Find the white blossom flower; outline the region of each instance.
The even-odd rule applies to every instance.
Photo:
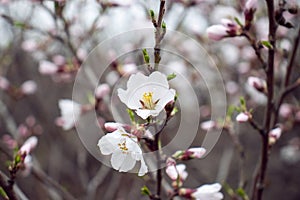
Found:
[[[185,180],[187,178],[188,174],[186,170],[184,169],[186,169],[186,165],[184,164],[179,164],[177,165],[171,165],[166,168],[166,172],[169,177],[174,181],[175,181],[179,178],[181,180]]]
[[[122,89],[118,89],[118,95],[121,101],[127,105],[127,107],[136,111],[137,115],[144,119],[148,118],[150,116],[158,116],[159,114],[164,108],[166,104],[174,99],[176,93],[174,89],[169,89],[169,85],[166,76],[160,72],[156,71],[151,74],[150,76],[146,76],[140,73],[135,74],[131,75],[127,84],[127,89],[126,91]]]
[[[71,100],[67,99],[62,99],[64,100],[59,100],[59,106],[61,113],[61,119],[60,117],[62,128],[65,130],[69,130],[74,127],[75,124],[79,119],[82,112],[82,106],[79,104]]]
[[[100,150],[103,155],[108,155],[112,154],[111,159],[111,164],[114,169],[122,172],[126,172],[132,169],[135,165],[137,161],[141,161],[141,166],[137,175],[142,176],[148,172],[148,168],[146,164],[142,155],[142,151],[139,145],[136,137],[128,133],[120,126],[116,131],[107,134],[100,139],[98,143]]]
[[[197,200],[219,200],[223,199],[223,195],[220,191],[222,187],[219,183],[214,183],[216,184],[207,184],[203,185],[196,189],[197,190],[190,195],[195,198]]]

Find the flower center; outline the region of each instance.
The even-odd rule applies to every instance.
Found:
[[[118,145],[119,147],[122,152],[123,153],[127,153],[128,151],[128,149],[126,145],[126,140],[122,141],[124,142],[118,143]]]
[[[158,100],[154,102],[153,99],[153,92],[145,92],[142,97],[142,101],[141,99],[140,102],[142,105],[142,107],[143,109],[154,110],[156,105],[157,104],[159,100]]]

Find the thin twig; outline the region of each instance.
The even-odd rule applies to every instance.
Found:
[[[265,113],[264,129],[264,133],[261,138],[262,142],[261,159],[259,164],[260,166],[255,178],[253,188],[252,199],[261,200],[264,189],[265,175],[266,173],[269,156],[268,137],[268,133],[270,129],[274,105],[273,106],[274,86],[274,63],[276,44],[276,35],[277,25],[275,19],[275,15],[274,0],[266,0],[268,10],[269,28],[269,41],[272,47],[268,51],[268,65],[266,70],[268,95],[267,107]]]
[[[16,200],[18,199],[13,189],[13,185],[9,183],[9,179],[6,178],[4,174],[0,171],[0,185],[7,195],[9,199],[10,200]]]
[[[298,48],[300,40],[300,27],[299,27],[297,35],[295,39],[292,53],[291,57],[289,61],[289,63],[287,67],[286,77],[285,78],[284,85],[286,88],[289,84],[290,78],[292,72],[293,64],[294,66],[294,61],[296,57],[296,55]]]
[[[247,39],[254,50],[256,55],[258,59],[262,65],[262,68],[265,69],[266,69],[266,62],[264,60],[260,51],[260,49],[257,44],[256,40],[247,32],[244,31],[241,35],[242,36],[243,36]]]
[[[165,28],[162,28],[163,17],[165,13],[165,0],[161,0],[160,3],[159,15],[156,23],[153,23],[153,24],[156,29],[155,34],[155,39],[154,56],[154,65],[155,63],[154,70],[156,71],[158,70],[158,66],[160,62],[161,58],[160,52],[160,48],[161,42],[166,32]]]
[[[277,124],[279,115],[279,111],[280,107],[284,100],[287,95],[296,89],[300,86],[300,77],[296,82],[286,87],[282,92],[279,97],[278,102],[276,106],[275,114],[273,124],[272,128],[273,127]]]
[[[54,188],[58,191],[60,192],[63,197],[63,199],[69,200],[73,200],[77,199],[75,198],[58,183],[50,177],[43,171],[39,168],[34,165],[32,169],[32,175],[36,177],[37,179],[38,180],[44,184],[46,183]]]

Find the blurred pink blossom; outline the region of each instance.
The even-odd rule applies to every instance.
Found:
[[[96,88],[95,93],[96,98],[101,99],[103,98],[110,93],[110,86],[108,84],[104,83],[105,84],[101,84]]]
[[[27,80],[29,81],[25,81],[21,86],[21,88],[20,88],[23,93],[24,94],[28,95],[33,94],[35,93],[37,89],[37,85],[36,82],[35,82],[32,80]]]
[[[9,81],[5,78],[6,77],[0,76],[0,89],[5,90],[7,90],[9,88],[10,84]]]
[[[2,141],[6,144],[9,149],[13,149],[17,147],[17,141],[13,139],[10,135],[6,134],[2,136]]]
[[[207,131],[212,129],[215,128],[216,128],[217,123],[214,121],[210,120],[208,121],[202,122],[200,126],[202,129]]]
[[[53,63],[51,63],[51,64],[55,63],[53,64],[58,66],[55,66],[55,67],[64,65],[66,62],[66,58],[63,56],[58,54],[58,55],[53,56],[52,59]],[[46,62],[48,62],[47,60]]]
[[[25,137],[28,136],[29,132],[28,128],[23,124],[20,124],[18,128],[18,132],[21,136]]]
[[[293,109],[291,105],[286,103],[283,103],[280,107],[279,111],[279,115],[284,118],[287,118],[291,116],[293,112]]]
[[[41,60],[43,61],[40,61],[39,66],[39,72],[44,75],[51,75],[55,74],[58,70],[58,66],[51,62],[45,60]]]
[[[37,50],[38,46],[36,42],[37,41],[31,40],[26,40],[22,42],[21,46],[24,51],[31,52],[35,52],[33,51]]]

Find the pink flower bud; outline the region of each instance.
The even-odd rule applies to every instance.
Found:
[[[0,76],[0,89],[5,90],[7,90],[9,88],[10,84],[9,81],[5,78],[6,77]]]
[[[172,156],[174,158],[178,160],[188,160],[196,158],[202,158],[203,156],[206,152],[206,150],[204,148],[200,147],[193,147],[195,148],[191,148],[185,151],[180,150],[175,152]]]
[[[260,92],[266,92],[266,82],[263,80],[257,77],[251,76],[249,77],[248,78],[247,83],[254,88]]]
[[[255,11],[257,8],[258,3],[257,0],[247,0],[246,4],[245,5],[245,11],[250,11],[251,10]]]
[[[113,132],[117,130],[121,127],[124,128],[129,128],[126,126],[129,126],[124,124],[113,122],[108,122],[104,124],[105,129],[109,132]]]
[[[23,167],[21,173],[22,176],[25,177],[29,175],[33,166],[32,157],[33,156],[27,155],[24,160]]]
[[[212,129],[217,127],[215,126],[217,125],[215,121],[210,120],[208,121],[202,122],[200,126],[202,129],[207,131]]]
[[[206,33],[207,31],[208,38],[212,39],[217,41],[222,39],[226,37],[231,37],[236,36],[240,34],[240,28],[234,21],[227,19],[221,19],[221,25],[213,25],[207,28]]]
[[[35,147],[36,147],[38,142],[38,138],[36,136],[32,136],[28,138],[21,147],[19,151],[22,154],[26,153],[27,156]]]
[[[196,158],[202,158],[205,153],[206,153],[206,149],[201,147],[193,147],[195,148],[191,148],[186,151],[194,153],[191,155],[191,157]]]
[[[245,5],[244,11],[245,21],[245,29],[248,30],[249,30],[252,24],[252,21],[254,17],[254,13],[256,12],[258,2],[256,1],[258,0],[248,0]]]
[[[23,93],[24,94],[28,95],[33,94],[35,93],[37,89],[37,85],[34,81],[30,80],[26,81],[21,85],[21,88],[20,88]]]
[[[278,127],[274,129],[273,129],[269,132],[269,136],[272,137],[277,138],[275,139],[279,139],[281,135],[282,131],[283,130],[279,127]]]
[[[185,170],[186,169],[186,165],[182,164],[177,164],[179,165],[172,165],[167,167],[166,170],[167,175],[174,181],[176,181],[178,178],[183,181],[184,180],[187,178],[188,174]]]
[[[100,85],[96,88],[95,93],[96,98],[101,99],[103,98],[110,93],[110,88],[108,84],[102,84]]]
[[[43,60],[43,62],[42,60],[39,64],[39,72],[44,75],[52,75],[56,73],[57,73],[58,69],[58,66],[51,62]]]
[[[227,30],[227,28],[225,26],[221,25],[214,25],[212,26],[208,27],[206,31],[209,39],[213,40],[218,41],[222,39],[228,35]]]
[[[241,112],[243,113],[238,114],[236,118],[236,121],[239,122],[247,122],[248,121],[250,117],[248,113],[247,113]]]
[[[269,133],[269,145],[271,145],[275,144],[275,143],[280,137],[282,133],[282,128],[280,127],[279,127],[272,129]]]

